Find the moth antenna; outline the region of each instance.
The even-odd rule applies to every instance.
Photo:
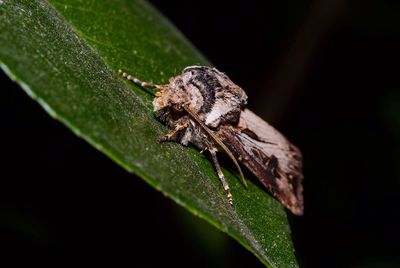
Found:
[[[146,82],[142,81],[139,79],[121,70],[118,70],[118,74],[137,85],[144,88],[152,88],[158,90],[159,90],[163,87],[161,85],[157,85],[150,82]],[[152,95],[155,95],[155,93],[151,92]]]
[[[184,105],[182,105],[182,106],[187,113],[199,124],[202,129],[206,131],[209,136],[217,143],[233,162],[238,170],[240,174],[241,180],[245,187],[247,188],[247,183],[245,179],[242,171],[236,159],[233,155],[231,151],[227,148],[219,138],[204,124],[199,117]]]

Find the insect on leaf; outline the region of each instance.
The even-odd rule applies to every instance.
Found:
[[[0,63],[3,70],[14,80],[52,116],[58,119],[74,132],[127,170],[136,174],[179,204],[233,237],[246,248],[252,252],[268,267],[297,267],[285,210],[273,197],[250,181],[248,189],[244,188],[234,171],[223,170],[235,199],[234,207],[228,204],[223,190],[210,162],[195,149],[173,143],[157,144],[157,138],[169,130],[154,117],[152,110],[152,98],[141,89],[124,81],[116,72],[120,68],[136,75],[146,81],[166,83],[168,79],[186,66],[197,64],[208,65],[208,63],[168,21],[144,1],[112,0],[97,1],[49,0],[20,0],[12,1],[2,0],[0,4]],[[118,178],[109,178],[111,183]]]

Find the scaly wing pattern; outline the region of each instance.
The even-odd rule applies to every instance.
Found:
[[[220,126],[217,132],[217,135],[229,149],[235,157],[251,171],[274,196],[286,207],[296,215],[303,215],[303,192],[302,181],[303,177],[302,170],[302,156],[299,150],[293,145],[280,133],[266,122],[246,108],[241,114],[238,126],[226,125]]]

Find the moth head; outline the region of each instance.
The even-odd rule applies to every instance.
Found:
[[[187,95],[181,87],[175,86],[173,78],[170,80],[170,84],[162,85],[158,92],[157,92],[153,101],[154,112],[161,110],[169,109],[174,112],[183,112],[182,104],[187,103]]]

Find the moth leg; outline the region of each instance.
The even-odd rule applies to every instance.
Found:
[[[141,87],[147,88],[151,88],[160,89],[163,87],[161,85],[157,85],[150,82],[146,82],[142,81],[135,77],[127,73],[122,71],[123,70],[118,70],[118,74],[122,76],[128,80],[132,81],[132,82]]]
[[[215,134],[206,126],[198,116],[194,113],[184,104],[182,106],[183,108],[199,125],[210,137],[222,150],[225,154],[226,153],[233,162],[237,168],[240,174],[241,179],[245,187],[247,188],[247,183],[245,179],[241,169],[236,159],[229,148],[222,142],[222,139]]]
[[[226,193],[228,201],[229,204],[233,205],[233,199],[232,195],[230,191],[230,188],[228,184],[225,179],[224,175],[219,164],[216,153],[217,151],[217,149],[216,148],[212,148],[208,150],[210,152],[211,156],[212,162],[219,178]]]
[[[189,120],[186,118],[182,118],[182,119],[177,121],[175,124],[173,129],[172,129],[166,134],[160,137],[158,140],[159,143],[171,140],[173,138],[181,131],[187,128],[189,124]]]

